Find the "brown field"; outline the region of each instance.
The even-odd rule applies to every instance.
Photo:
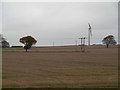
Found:
[[[93,87],[91,88],[100,87],[117,87],[118,85],[118,50],[117,46],[110,46],[110,48],[106,48],[105,46],[94,46],[86,47],[86,52],[81,52],[80,50],[80,46],[78,47],[72,46],[69,46],[65,47],[49,47],[37,48],[33,48],[27,52],[24,51],[26,50],[20,49],[16,49],[12,48],[8,49],[3,49],[3,62],[2,60],[3,70],[3,88],[9,88],[7,87],[14,88],[63,88],[88,88]]]

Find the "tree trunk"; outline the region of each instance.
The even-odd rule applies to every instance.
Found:
[[[27,53],[27,48],[26,51]]]
[[[109,44],[107,44],[107,49],[109,46]]]

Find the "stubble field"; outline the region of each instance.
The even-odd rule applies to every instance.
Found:
[[[86,47],[86,51],[81,53],[80,46],[76,47],[77,46],[68,46],[66,47],[49,47],[37,48],[33,48],[27,52],[21,48],[16,49],[16,48],[3,49],[2,54],[2,68],[3,76],[2,80],[3,88],[84,88],[88,87],[89,88],[94,87],[92,88],[99,87],[117,87],[118,83],[118,50],[117,46],[110,46],[110,48],[106,48],[105,46],[94,46]]]

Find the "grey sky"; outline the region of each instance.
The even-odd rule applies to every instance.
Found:
[[[55,42],[55,45],[60,45],[75,44],[75,39],[79,42],[78,38],[81,37],[87,37],[88,33],[88,22],[91,24],[92,28],[92,32],[93,34],[91,42],[92,44],[97,43],[101,43],[101,40],[106,36],[110,34],[114,35],[116,40],[118,40],[118,3],[116,2],[102,2],[104,3],[96,2],[70,2],[64,3],[66,2],[56,2],[58,3],[52,2],[48,3],[40,2],[39,3],[35,2],[17,2],[19,3],[11,2],[3,2],[2,5],[2,31],[5,38],[9,41],[11,45],[21,45],[21,43],[19,43],[19,38],[23,36],[30,35],[37,39],[37,45],[52,45],[53,41]]]

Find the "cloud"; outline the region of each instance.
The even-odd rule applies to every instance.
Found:
[[[106,34],[110,33],[113,34],[117,35],[117,28],[118,24],[117,22],[118,18],[117,14],[117,3],[92,3],[64,3],[54,3],[56,2],[50,3],[27,3],[23,2],[25,3],[3,3],[2,9],[3,11],[3,32],[6,37],[11,43],[16,44],[16,43],[19,44],[18,41],[19,37],[23,36],[24,35],[32,35],[37,38],[37,40],[43,39],[41,38],[46,38],[49,40],[53,40],[63,38],[75,38],[75,39],[83,36],[87,36],[88,26],[88,22],[91,24],[93,33],[97,34],[98,32],[100,33],[101,31],[101,36],[98,36],[99,39]],[[96,42],[101,41],[97,39],[96,39],[93,40]],[[39,41],[38,45],[40,45],[42,42]],[[63,41],[65,42],[66,39]],[[72,43],[73,41],[73,40],[71,41]],[[70,40],[68,40],[69,41],[70,43]]]

